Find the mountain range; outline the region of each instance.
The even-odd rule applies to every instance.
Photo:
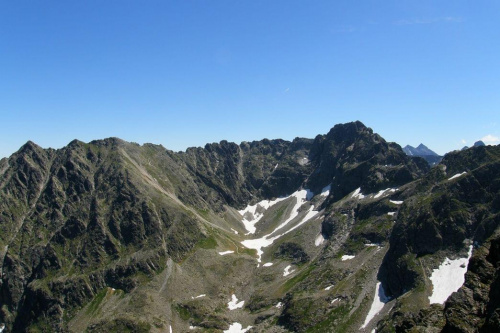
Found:
[[[447,154],[432,168],[424,158],[408,156],[398,144],[389,143],[359,121],[336,125],[326,134],[291,141],[267,139],[239,144],[223,141],[176,153],[154,143],[141,145],[112,138],[85,143],[75,140],[62,149],[44,149],[29,141],[13,155],[0,161],[0,319],[8,332],[380,332],[498,332],[500,328],[500,175],[500,146],[481,146]]]
[[[403,150],[406,154],[410,156],[421,157],[423,158],[432,166],[438,163],[442,160],[443,156],[441,156],[436,153],[423,144],[420,144],[419,146],[415,148],[409,145],[406,145],[403,149]]]

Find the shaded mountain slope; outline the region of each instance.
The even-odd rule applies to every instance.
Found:
[[[495,245],[497,241],[499,229],[500,187],[500,147],[480,147],[446,155],[441,164],[420,180],[409,190],[410,194],[401,207],[396,224],[390,239],[390,249],[385,258],[382,273],[387,291],[394,296],[400,296],[392,318],[385,323],[380,331],[392,331],[395,325],[397,331],[406,331],[413,327],[425,327],[448,332],[493,331],[500,329],[497,318],[499,305],[495,293],[495,281],[498,274]],[[436,306],[428,310],[425,306],[432,291],[432,285],[428,279],[443,257],[465,257],[468,247],[474,245],[473,255],[470,261],[464,286],[445,303],[444,308]]]

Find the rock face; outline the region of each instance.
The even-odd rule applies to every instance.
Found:
[[[432,256],[438,257],[464,255],[466,244],[474,245],[474,253],[469,263],[464,286],[450,297],[443,307],[435,307],[430,311],[426,309],[410,309],[413,311],[396,311],[378,331],[391,331],[394,326],[399,330],[408,330],[412,327],[436,326],[446,332],[498,331],[500,327],[497,319],[499,307],[495,292],[498,274],[498,264],[496,260],[499,230],[500,176],[500,146],[488,148],[480,147],[447,155],[439,166],[415,183],[415,187],[408,191],[408,197],[399,212],[398,219],[390,238],[390,248],[385,258],[381,271],[386,283],[386,290],[394,296],[398,297],[409,291],[422,289],[428,282],[425,277],[431,273],[428,265],[436,266],[432,261]],[[402,301],[397,307],[408,309],[408,305]]]
[[[357,332],[361,326],[368,332],[378,324],[379,331],[433,330],[456,331],[497,331],[499,327],[498,281],[500,184],[500,152],[498,147],[480,147],[449,154],[432,170],[423,160],[408,157],[397,144],[389,143],[359,121],[334,126],[326,135],[318,135],[315,139],[265,140],[237,144],[224,141],[176,153],[154,144],[139,145],[112,138],[84,143],[76,140],[59,150],[43,149],[30,141],[9,158],[0,160],[0,257],[2,261],[0,287],[0,319],[10,331],[26,332],[153,332],[188,331],[190,326],[218,333],[237,322],[258,332]],[[445,257],[463,257],[469,244],[475,245],[464,286],[443,305],[428,305],[427,298],[433,287],[428,277]],[[369,324],[363,326],[379,279],[391,300]],[[249,234],[245,223],[254,225],[256,234]],[[237,210],[247,210],[244,219]]]

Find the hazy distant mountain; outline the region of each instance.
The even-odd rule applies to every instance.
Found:
[[[430,165],[434,165],[438,163],[444,158],[433,151],[423,144],[420,144],[419,146],[415,148],[409,145],[405,146],[402,150],[409,156],[421,157],[425,159],[429,164]]]
[[[477,147],[447,154],[439,166],[431,169],[424,160],[407,156],[399,145],[387,141],[359,122],[338,125],[313,139],[263,140],[238,144],[224,141],[176,153],[154,144],[140,145],[113,138],[85,143],[75,140],[62,149],[44,149],[29,141],[8,159],[0,159],[0,326],[5,323],[7,332],[242,332],[251,325],[251,332],[424,332],[499,332],[500,232],[499,223],[500,146]]]
[[[477,140],[474,144],[474,148],[475,147],[485,146],[485,143],[483,141],[479,140],[478,142]]]
[[[415,148],[409,145],[405,146],[403,150],[407,155],[412,156],[439,156],[438,154],[433,151],[423,144],[420,144],[419,146]]]
[[[479,140],[480,141],[476,141],[473,146],[474,147],[478,147],[485,146],[485,143],[483,141]],[[461,149],[464,150],[465,150],[469,148],[468,146],[465,146]]]

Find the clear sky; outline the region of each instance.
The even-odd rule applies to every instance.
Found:
[[[484,138],[489,143],[499,144],[500,133],[500,1],[424,0],[364,1],[225,0],[133,1],[26,1],[0,1],[0,157],[9,156],[29,139],[44,147],[61,148],[75,138],[86,142],[113,136],[140,143],[153,142],[175,151],[225,139],[234,142],[279,138],[310,137],[326,133],[334,124],[360,120],[389,141],[416,146],[421,142],[441,154]]]

